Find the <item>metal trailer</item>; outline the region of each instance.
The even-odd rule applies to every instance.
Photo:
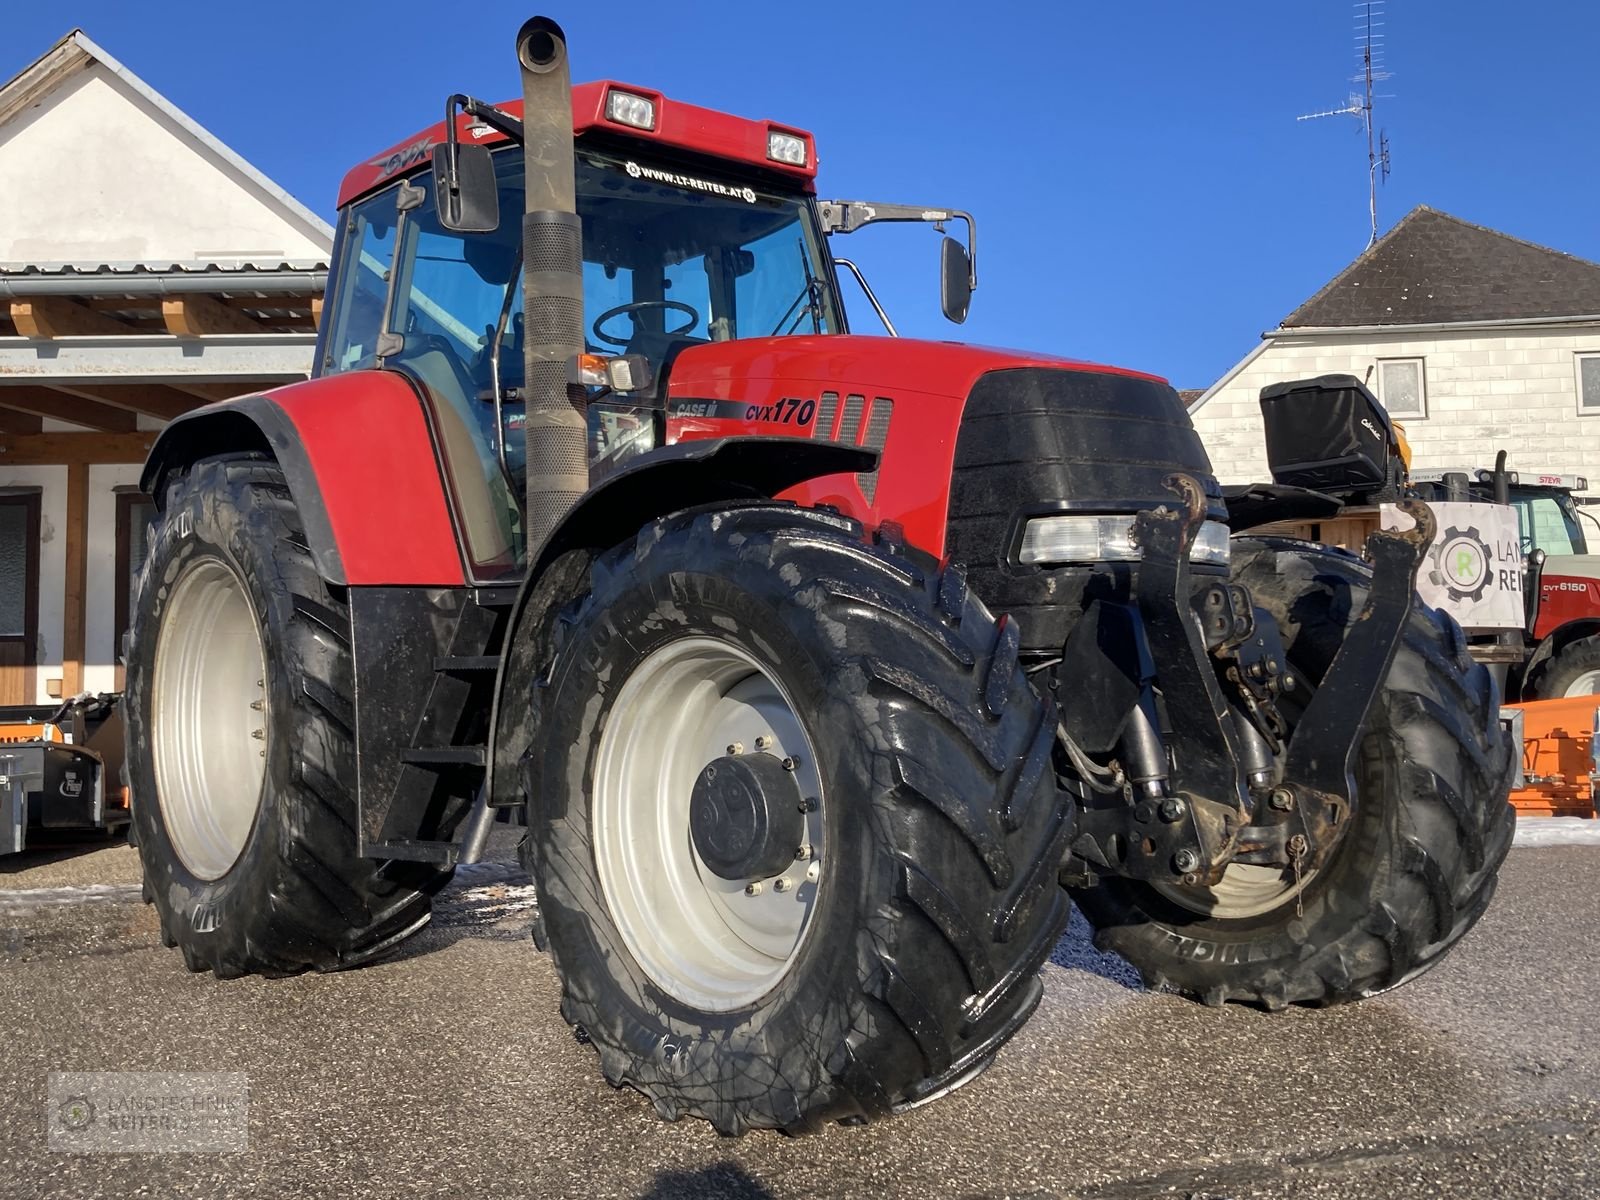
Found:
[[[123,734],[117,694],[81,696],[55,708],[0,706],[0,856],[25,850],[30,834],[121,830],[129,824],[127,790],[121,781]]]

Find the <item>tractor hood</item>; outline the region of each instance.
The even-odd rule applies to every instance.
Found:
[[[1542,577],[1547,585],[1554,580],[1562,578],[1592,580],[1600,580],[1600,555],[1551,555],[1547,559],[1543,569]]]
[[[953,342],[852,335],[806,335],[747,339],[691,346],[678,355],[671,369],[668,400],[729,400],[751,391],[766,392],[764,385],[778,380],[839,391],[882,392],[892,395],[917,394],[964,398],[980,375],[990,371],[1034,367],[1120,375],[1162,383],[1166,381],[1144,373],[1032,352],[975,346]]]

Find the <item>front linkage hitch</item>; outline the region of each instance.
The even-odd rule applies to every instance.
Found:
[[[1432,512],[1423,502],[1407,499],[1397,506],[1415,522],[1409,530],[1378,530],[1368,536],[1365,551],[1374,573],[1366,601],[1298,722],[1284,758],[1280,784],[1271,790],[1264,821],[1242,829],[1233,861],[1271,865],[1289,865],[1300,871],[1321,865],[1356,806],[1355,761],[1369,712],[1394,660],[1412,604],[1418,570],[1437,529]]]
[[[1077,665],[1087,653],[1101,658],[1085,676],[1098,681],[1063,706],[1063,736],[1081,778],[1085,748],[1115,750],[1109,769],[1092,789],[1113,802],[1086,808],[1063,877],[1076,885],[1106,874],[1195,885],[1216,883],[1230,861],[1310,871],[1322,863],[1356,804],[1353,766],[1367,715],[1394,658],[1410,607],[1417,570],[1435,532],[1427,506],[1406,500],[1400,507],[1416,522],[1411,530],[1374,532],[1365,547],[1375,578],[1364,605],[1290,736],[1275,702],[1281,691],[1294,687],[1275,619],[1236,584],[1194,578],[1189,566],[1192,545],[1206,514],[1206,496],[1197,480],[1178,473],[1164,482],[1181,503],[1143,511],[1132,530],[1143,554],[1133,588],[1134,605],[1092,603],[1067,641],[1063,660]],[[1073,711],[1120,714],[1115,738],[1077,737]],[[1132,641],[1135,650],[1108,654],[1106,646]],[[1104,715],[1088,724],[1107,729]]]

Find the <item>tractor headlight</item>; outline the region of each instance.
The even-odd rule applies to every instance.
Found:
[[[1019,556],[1021,563],[1035,565],[1139,561],[1143,554],[1132,538],[1135,517],[1129,515],[1062,515],[1032,518],[1025,525]],[[1225,523],[1207,520],[1201,527],[1192,546],[1190,560],[1195,564],[1226,567],[1230,561],[1230,531]]]
[[[649,98],[615,89],[610,89],[607,94],[606,115],[609,120],[646,131],[655,129],[655,102]]]
[[[775,130],[769,130],[767,157],[773,161],[801,167],[807,166],[806,144],[804,138]]]

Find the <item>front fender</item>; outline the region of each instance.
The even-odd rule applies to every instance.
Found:
[[[250,451],[269,453],[281,467],[303,523],[310,551],[323,578],[338,585],[461,586],[466,580],[433,440],[419,397],[410,381],[395,372],[357,371],[291,385],[197,409],[169,422],[152,448],[141,478],[141,488],[161,504],[168,476],[207,456]]]
[[[877,466],[878,453],[858,447],[784,437],[739,437],[681,442],[645,454],[583,495],[531,559],[531,566],[513,605],[491,712],[487,793],[493,805],[514,804],[517,763],[536,733],[530,704],[507,705],[508,689],[527,685],[538,664],[537,652],[555,614],[587,587],[590,557],[625,540],[653,519],[691,508],[745,500],[769,500],[800,483],[826,475],[872,471]]]

